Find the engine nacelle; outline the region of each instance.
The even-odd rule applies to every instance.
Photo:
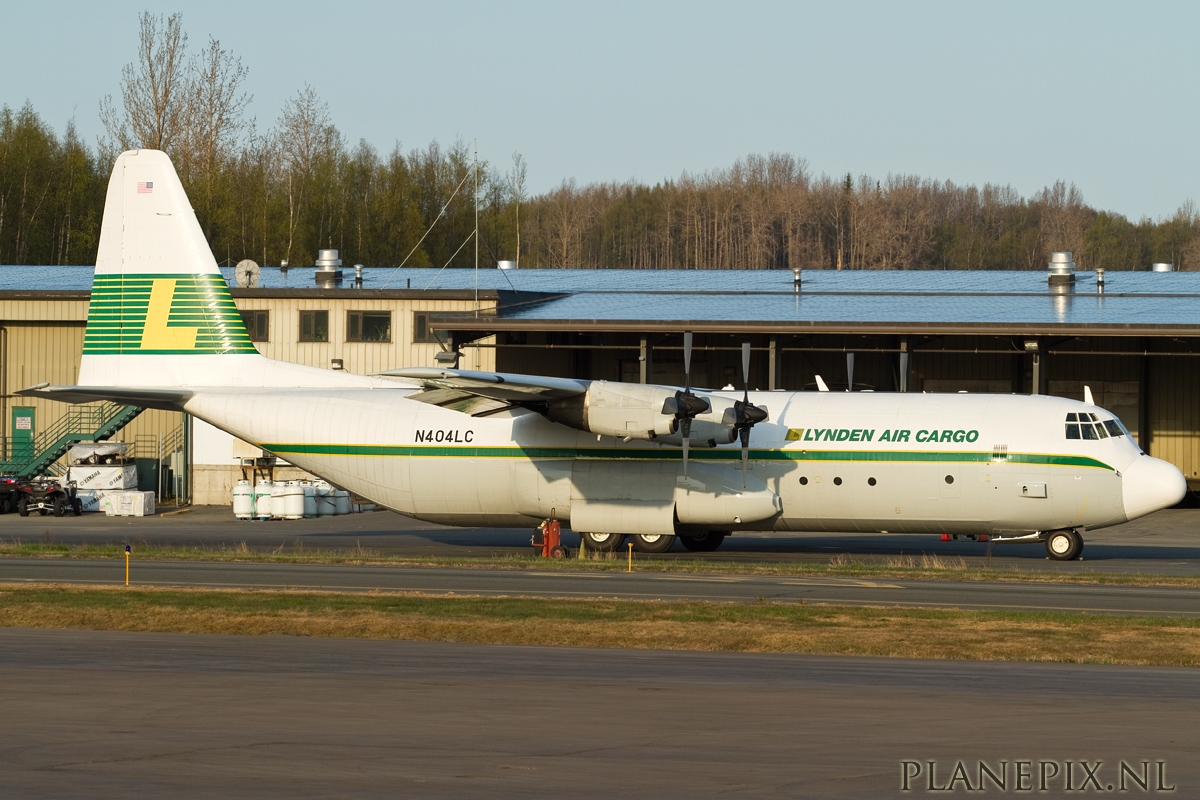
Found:
[[[675,395],[675,390],[657,385],[593,381],[585,394],[564,400],[549,402],[546,417],[556,422],[578,429],[598,434],[631,439],[654,439],[674,433],[678,426],[674,416],[662,413],[664,402]]]

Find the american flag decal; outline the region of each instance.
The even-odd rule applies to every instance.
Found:
[[[152,181],[137,182],[137,193],[142,194],[149,194],[153,192],[154,185]]]

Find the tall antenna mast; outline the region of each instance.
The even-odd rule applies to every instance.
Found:
[[[478,172],[478,158],[477,137],[474,141],[474,188],[475,210],[475,310],[475,316],[479,317],[479,215]]]

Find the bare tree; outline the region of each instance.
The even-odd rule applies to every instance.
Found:
[[[527,165],[526,161],[518,151],[512,154],[513,168],[509,176],[509,189],[515,205],[516,240],[516,265],[519,269],[520,261],[520,206],[525,198]]]
[[[339,144],[337,131],[332,124],[327,104],[321,100],[312,86],[307,84],[285,106],[277,125],[276,139],[286,180],[289,217],[285,258],[290,262],[297,228],[309,198],[309,189],[315,177],[319,161],[326,157]]]
[[[236,157],[238,142],[247,125],[243,115],[251,97],[240,89],[248,73],[241,60],[222,48],[219,41],[210,37],[207,48],[197,56],[191,67],[181,158],[178,165],[198,191],[206,233],[211,235],[214,216],[215,185],[224,164]]]
[[[123,114],[117,111],[110,94],[101,104],[101,120],[111,141],[119,145],[121,149],[146,148],[172,151],[178,143],[186,124],[186,112],[190,93],[189,72],[186,61],[187,37],[182,27],[182,14],[176,13],[167,18],[146,11],[139,16],[140,30],[138,61],[127,64],[123,69],[121,87]]]

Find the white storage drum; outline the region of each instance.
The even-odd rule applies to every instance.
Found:
[[[272,514],[272,501],[273,483],[270,481],[261,481],[255,486],[254,493],[254,507],[255,517],[260,520],[266,520],[271,518]]]
[[[301,483],[303,494],[303,516],[306,518],[312,518],[317,516],[317,503],[314,486],[308,481],[302,481]]]
[[[286,483],[278,483],[273,494],[273,517],[285,519],[302,519],[304,509],[304,498],[303,489],[298,481],[290,481]]]
[[[336,510],[333,486],[323,481],[319,481],[314,486],[315,496],[318,516],[329,516],[335,514]]]
[[[350,493],[345,490],[338,490],[334,491],[335,510],[336,515],[345,515],[352,513],[352,507]]]
[[[250,520],[254,515],[254,491],[248,480],[239,480],[233,488],[233,509],[236,519],[243,520]]]

